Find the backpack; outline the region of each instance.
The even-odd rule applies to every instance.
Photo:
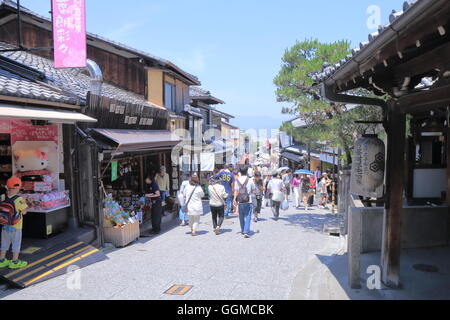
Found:
[[[249,181],[249,180],[248,176],[246,182],[242,185],[238,179],[236,180],[239,186],[239,189],[237,197],[237,202],[240,203],[249,203],[250,201],[250,197],[247,189],[247,185]]]
[[[15,206],[15,200],[17,200],[20,196],[17,195],[12,198],[7,198],[5,194],[5,200],[0,202],[0,225],[13,226],[20,222],[21,217],[20,213],[16,211]]]

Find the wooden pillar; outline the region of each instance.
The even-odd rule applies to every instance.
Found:
[[[387,132],[388,136],[386,168],[386,194],[383,224],[382,261],[382,279],[384,284],[391,287],[398,287],[400,284],[400,266],[401,244],[401,229],[403,206],[404,180],[406,125],[406,115],[399,112],[397,105],[393,102],[390,102],[387,117]]]
[[[447,203],[450,208],[450,130],[448,127],[447,130],[447,141],[446,145],[447,155],[447,195],[446,193]]]

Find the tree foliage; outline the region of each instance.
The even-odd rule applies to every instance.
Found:
[[[310,39],[297,43],[286,51],[282,59],[282,65],[279,74],[275,77],[274,82],[277,88],[276,93],[278,102],[290,103],[291,107],[283,108],[283,113],[295,115],[306,123],[306,127],[295,128],[289,123],[284,124],[281,129],[286,131],[296,139],[317,148],[324,142],[329,146],[342,148],[345,154],[347,164],[352,162],[351,147],[354,141],[363,131],[363,127],[354,123],[358,120],[379,120],[381,116],[377,107],[359,107],[349,110],[348,106],[344,104],[329,103],[323,100],[319,93],[320,89],[310,76],[314,73],[323,69],[324,63],[334,64],[348,55],[350,51],[350,42],[343,40],[331,43],[322,43],[315,39]],[[357,94],[368,94],[361,91]]]

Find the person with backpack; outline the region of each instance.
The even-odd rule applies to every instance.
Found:
[[[208,191],[210,199],[210,208],[212,216],[213,224],[213,229],[216,235],[220,235],[222,225],[224,220],[224,212],[227,205],[225,200],[228,198],[228,194],[225,189],[225,188],[221,183],[221,181],[213,176],[210,180],[209,183]]]
[[[184,202],[185,204],[183,208],[184,212],[189,216],[189,223],[191,231],[191,236],[197,236],[198,229],[200,222],[200,218],[203,213],[203,203],[202,199],[205,195],[199,180],[198,175],[193,174],[190,179],[189,185],[184,189]]]
[[[7,192],[0,197],[0,224],[2,225],[1,238],[0,261],[0,268],[21,269],[29,264],[25,261],[19,260],[22,239],[23,217],[27,212],[28,207],[25,200],[19,195],[22,184],[21,179],[14,177],[7,180]],[[6,258],[6,255],[11,246],[13,256],[11,261]]]
[[[242,233],[246,239],[250,237],[250,230],[252,214],[252,197],[256,192],[256,187],[253,181],[248,175],[248,166],[243,165],[239,170],[241,175],[235,180],[235,187],[234,202],[238,209],[241,228]]]

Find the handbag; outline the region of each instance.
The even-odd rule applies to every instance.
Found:
[[[193,195],[195,191],[198,186],[196,186],[192,192],[188,200],[185,205],[181,208],[182,212],[186,215],[188,212],[188,205],[190,201],[191,200]]]

